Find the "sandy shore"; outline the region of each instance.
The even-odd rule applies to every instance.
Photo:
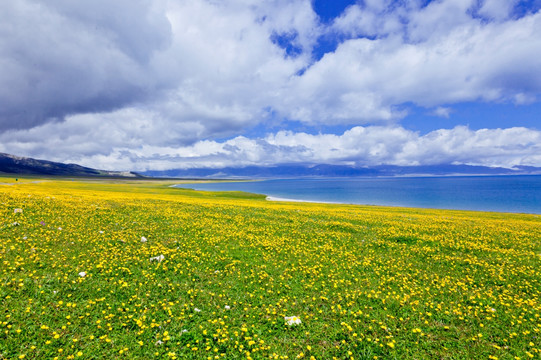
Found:
[[[294,199],[275,197],[271,196],[267,196],[266,199],[268,201],[272,201],[291,202],[297,202],[312,203],[316,203],[335,204],[340,204],[342,203],[334,202],[318,201],[306,200]]]

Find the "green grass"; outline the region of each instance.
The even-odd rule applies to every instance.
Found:
[[[266,202],[261,195],[241,193],[210,193],[169,187],[172,181],[24,179],[0,187],[2,219],[0,230],[0,358],[58,359],[150,359],[157,358],[218,359],[276,358],[357,359],[516,359],[540,358],[541,298],[541,218],[533,215],[315,204]],[[297,315],[303,323],[289,326],[284,317]],[[150,261],[163,254],[164,261]]]

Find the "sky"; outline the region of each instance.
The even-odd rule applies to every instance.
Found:
[[[508,167],[541,165],[541,0],[355,0],[114,0],[19,0],[0,2],[0,152],[111,170],[142,171],[210,167],[270,166],[280,164],[330,164],[358,166],[463,164]]]

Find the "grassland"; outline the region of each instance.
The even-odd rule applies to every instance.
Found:
[[[169,188],[165,182],[131,181],[82,181],[4,178],[0,187],[0,359],[315,359],[525,359],[541,357],[541,217],[533,215],[268,202],[261,196],[239,193],[208,193]],[[300,325],[284,319],[293,316],[300,320]]]

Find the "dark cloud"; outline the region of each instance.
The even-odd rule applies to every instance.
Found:
[[[167,45],[171,37],[170,27],[163,9],[156,9],[152,1],[94,1],[90,2],[58,1],[38,1],[21,0],[0,3],[0,64],[2,69],[0,73],[0,130],[29,128],[50,121],[58,121],[70,114],[110,111],[144,99],[159,86],[150,74],[148,64],[153,54]]]

